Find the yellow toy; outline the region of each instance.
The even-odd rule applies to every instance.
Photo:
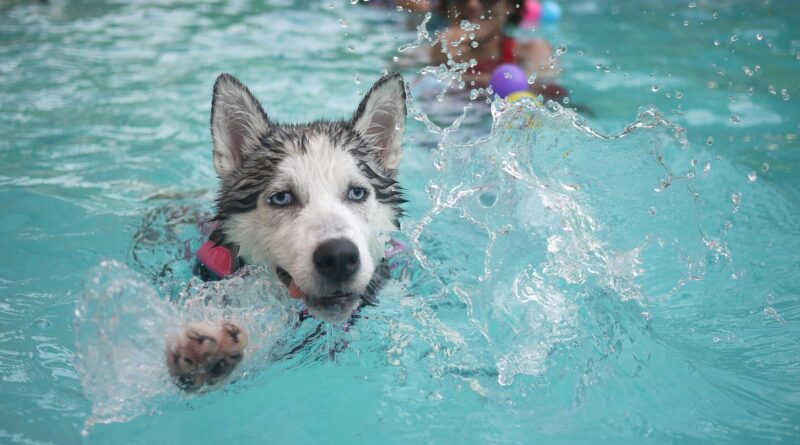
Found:
[[[530,92],[526,91],[518,91],[508,95],[506,99],[509,102],[515,102],[523,98],[527,98],[533,102],[536,107],[542,105],[538,101],[535,95]]]

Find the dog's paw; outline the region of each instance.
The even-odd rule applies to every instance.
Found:
[[[166,357],[167,366],[177,385],[184,390],[196,390],[205,385],[214,384],[229,375],[242,360],[244,356],[244,350],[248,342],[247,334],[239,325],[230,321],[223,321],[215,323],[192,323],[185,325],[182,333],[167,340]]]

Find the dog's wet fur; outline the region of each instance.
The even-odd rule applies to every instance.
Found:
[[[290,296],[301,300],[314,317],[335,324],[345,323],[361,303],[374,304],[376,292],[388,275],[384,255],[384,247],[390,232],[398,228],[404,200],[397,178],[406,113],[406,90],[398,73],[382,76],[364,97],[350,120],[319,121],[303,124],[280,124],[270,120],[260,104],[241,82],[229,74],[221,74],[214,85],[211,120],[214,167],[220,179],[215,220],[220,224],[209,239],[234,251],[237,263],[267,265],[288,288]],[[230,321],[187,325],[182,334],[169,340],[166,355],[169,370],[180,387],[190,390],[221,380],[231,372],[243,357],[247,336],[241,327]]]

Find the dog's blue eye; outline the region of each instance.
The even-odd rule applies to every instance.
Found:
[[[348,191],[348,198],[352,201],[359,202],[364,200],[367,196],[367,192],[365,188],[359,187],[351,187]]]
[[[293,195],[289,192],[283,191],[272,195],[269,199],[270,204],[280,207],[290,205],[293,201]]]

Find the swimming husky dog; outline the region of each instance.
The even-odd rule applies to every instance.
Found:
[[[241,82],[229,74],[221,74],[215,82],[212,102],[211,131],[213,142],[213,165],[220,179],[215,220],[219,224],[209,240],[231,251],[234,263],[267,265],[288,288],[290,296],[301,300],[313,316],[335,324],[346,322],[361,302],[374,303],[376,292],[387,275],[384,251],[389,233],[399,227],[400,205],[405,202],[397,178],[406,115],[404,83],[399,74],[383,75],[362,99],[352,119],[339,121],[317,121],[305,124],[279,124],[269,119],[257,100]],[[241,327],[230,321],[186,325],[182,334],[169,339],[166,354],[168,368],[180,386],[189,390],[217,381],[229,374],[242,359],[248,337]]]

